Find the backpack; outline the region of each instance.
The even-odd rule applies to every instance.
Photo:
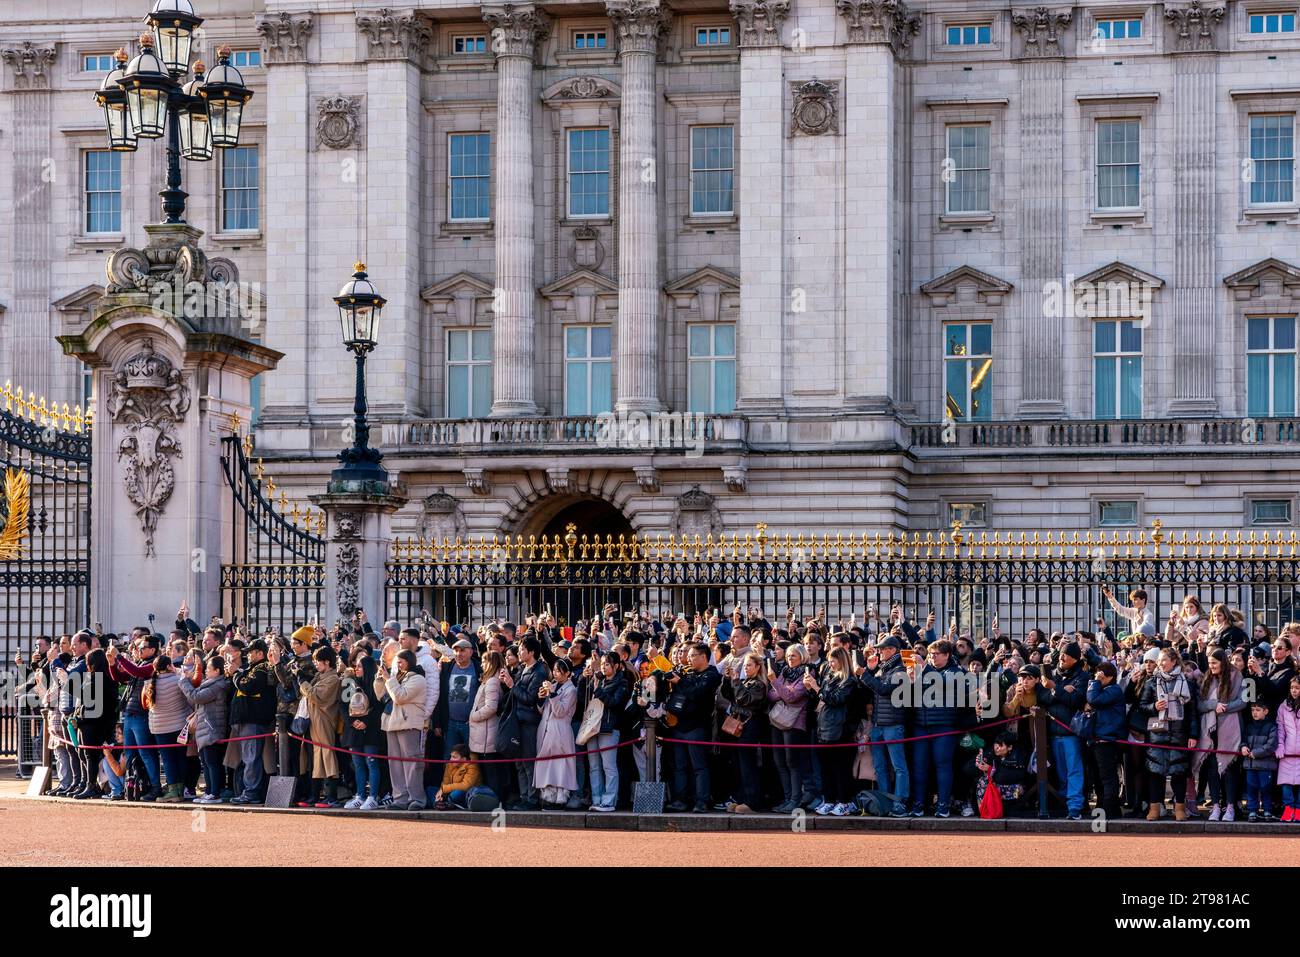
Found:
[[[348,707],[348,713],[351,718],[362,718],[367,716],[370,710],[369,699],[363,691],[357,690],[351,695]]]
[[[474,812],[490,812],[496,809],[501,803],[500,799],[491,788],[484,786],[476,786],[469,789],[466,795],[467,810]]]
[[[894,796],[880,789],[864,789],[855,796],[854,802],[861,812],[867,816],[888,817],[897,800]]]

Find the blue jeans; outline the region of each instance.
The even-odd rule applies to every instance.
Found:
[[[1284,807],[1300,808],[1300,785],[1289,785],[1285,784],[1281,786]]]
[[[685,801],[690,788],[688,777],[688,765],[693,772],[694,784],[694,803],[708,805],[711,801],[711,788],[708,761],[708,730],[702,727],[688,732],[678,732],[674,737],[700,743],[698,744],[674,744],[675,753],[674,780],[675,800]]]
[[[356,783],[356,796],[363,798],[370,797],[378,802],[379,796],[381,774],[380,761],[375,757],[364,757],[354,753],[352,760]],[[380,752],[378,745],[365,745],[358,748],[367,755],[376,755]]]
[[[132,747],[132,745],[151,745],[155,743],[153,735],[149,731],[147,714],[134,715],[128,714],[123,716],[123,740],[125,745],[124,760],[129,761],[131,755],[135,754],[140,757],[146,770],[151,788],[158,789],[160,785],[158,749]]]
[[[936,812],[946,813],[950,808],[953,777],[953,759],[958,739],[957,735],[949,734],[942,737],[925,739],[915,742],[913,753],[914,772],[916,781],[912,808],[924,810],[929,788],[931,765],[934,769],[937,792]],[[934,733],[927,730],[920,733]]]
[[[1058,778],[1066,795],[1068,813],[1081,815],[1084,805],[1084,769],[1081,744],[1078,738],[1072,735],[1060,734],[1051,739],[1053,759]]]
[[[101,759],[101,767],[105,774],[112,794],[116,796],[121,796],[124,792],[125,786],[125,782],[124,778],[116,773],[106,759]]]
[[[210,744],[200,749],[200,754],[207,791],[208,796],[218,797],[221,795],[224,776],[223,760],[226,748],[226,744]]]
[[[463,809],[467,809],[467,801],[466,796],[468,792],[464,789],[456,789],[446,794],[445,798],[447,802],[455,806]]]
[[[242,765],[244,766],[243,786],[238,796],[248,800],[264,800],[265,773],[262,756],[264,742],[262,738],[238,741]],[[230,736],[237,738],[264,734],[271,730],[271,726],[248,723],[233,725]]]
[[[449,719],[443,734],[443,752],[442,756],[445,760],[450,758],[451,749],[457,744],[465,745],[468,753],[469,729],[469,721],[458,721]]]
[[[1274,772],[1267,770],[1246,770],[1246,813],[1253,813],[1258,810],[1266,814],[1271,814],[1272,808],[1271,794],[1274,780]]]
[[[617,805],[619,790],[619,779],[617,767],[618,751],[615,747],[619,741],[619,731],[599,733],[589,740],[588,745],[591,749],[586,756],[590,773],[592,805],[612,808]],[[611,749],[597,753],[597,749],[606,747]]]
[[[898,742],[906,736],[903,724],[872,726],[869,736],[877,786],[895,795],[895,808],[903,808],[907,803],[910,792],[910,782],[904,743],[877,744],[882,741]],[[892,771],[892,786],[890,775]]]
[[[185,769],[186,762],[185,757],[186,747],[166,747],[158,749],[163,754],[161,758],[168,788],[177,785],[184,787]],[[180,733],[180,728],[175,731],[154,734],[155,743],[161,744],[174,745]]]

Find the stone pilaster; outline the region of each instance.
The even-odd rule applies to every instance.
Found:
[[[740,235],[740,315],[737,333],[737,408],[742,411],[777,412],[783,408],[785,380],[783,368],[782,325],[789,306],[783,286],[783,198],[780,186],[784,181],[785,123],[781,30],[790,7],[786,0],[731,0],[730,9],[740,28],[741,78],[740,149],[743,155],[738,184]]]
[[[660,291],[656,119],[656,68],[658,44],[668,26],[671,14],[655,0],[612,0],[606,6],[617,32],[622,73],[622,95],[620,107],[619,240],[619,306],[617,332],[617,409],[655,412],[662,408],[659,396]]]
[[[398,482],[386,488],[368,491],[334,492],[311,496],[311,501],[327,513],[326,573],[325,578],[326,598],[325,617],[349,619],[358,608],[363,609],[376,628],[385,616],[385,569],[392,543],[391,518],[408,500],[404,487]]]
[[[1019,286],[1021,354],[1021,394],[1017,414],[1022,417],[1057,417],[1065,414],[1065,381],[1068,369],[1061,344],[1066,341],[1064,310],[1052,310],[1058,314],[1050,317],[1045,309],[1047,284],[1064,282],[1064,236],[1066,209],[1064,150],[1062,117],[1065,113],[1063,34],[1071,22],[1070,11],[1041,8],[1013,15],[1012,22],[1019,35],[1021,109],[1019,190],[1021,195],[1019,224],[1021,273]]]
[[[311,12],[293,12],[282,11],[274,14],[263,14],[256,17],[255,22],[261,41],[262,60],[264,65],[295,63],[306,63],[308,57],[307,44],[314,28],[314,18]]]
[[[1168,48],[1174,53],[1174,153],[1174,259],[1171,380],[1173,387],[1168,409],[1170,415],[1211,415],[1217,411],[1214,376],[1221,352],[1216,343],[1216,302],[1219,295],[1215,250],[1216,221],[1215,158],[1216,53],[1220,48],[1225,8],[1223,3],[1196,2],[1166,6],[1165,16],[1170,28]]]
[[[534,386],[535,283],[534,272],[535,240],[534,233],[533,62],[537,44],[549,34],[549,20],[529,3],[484,8],[483,17],[491,25],[498,72],[497,101],[495,247],[496,288],[494,300],[492,416],[507,417],[537,414]]]

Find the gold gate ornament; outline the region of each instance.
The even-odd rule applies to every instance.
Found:
[[[11,561],[18,558],[22,550],[22,542],[27,536],[30,505],[30,492],[28,475],[21,469],[10,468],[5,470],[3,503],[4,509],[3,524],[0,528],[0,561]]]

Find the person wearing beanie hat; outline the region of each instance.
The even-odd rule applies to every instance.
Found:
[[[297,712],[301,685],[312,680],[316,672],[311,656],[311,642],[315,636],[315,628],[303,625],[292,632],[289,639],[290,650],[286,655],[282,639],[274,639],[267,656],[278,685],[276,723],[279,743],[279,775],[297,777],[294,801],[301,800],[311,790],[311,746],[287,737],[290,727]]]
[[[1088,677],[1081,661],[1082,652],[1077,642],[1069,641],[1061,647],[1056,668],[1044,675],[1037,694],[1037,703],[1048,710],[1048,735],[1052,750],[1053,764],[1066,796],[1069,820],[1081,820],[1084,803],[1084,768],[1082,742],[1070,729],[1072,718],[1085,707]]]

